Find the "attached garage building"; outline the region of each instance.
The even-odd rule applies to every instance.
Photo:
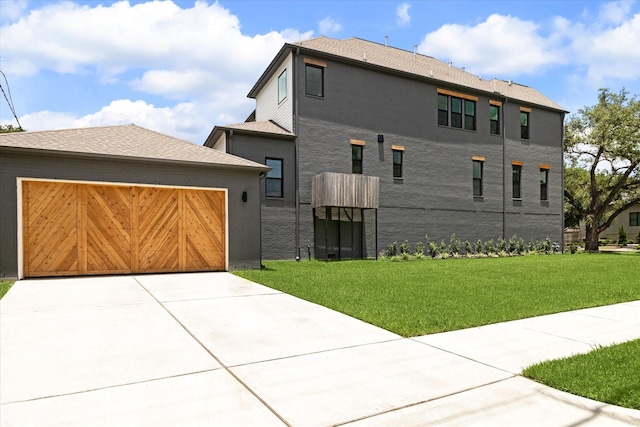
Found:
[[[231,269],[260,267],[260,178],[268,169],[263,165],[203,147],[133,125],[52,131],[0,134],[0,277],[28,277],[202,271],[222,271]]]

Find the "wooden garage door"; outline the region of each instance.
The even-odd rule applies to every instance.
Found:
[[[225,191],[215,190],[75,183],[48,181],[22,181],[23,272],[25,277],[97,274],[120,274],[144,272],[205,271],[222,271],[226,265]]]

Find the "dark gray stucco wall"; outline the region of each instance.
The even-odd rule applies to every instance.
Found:
[[[260,190],[260,199],[262,203],[262,249],[263,259],[291,259],[296,257],[295,244],[295,233],[296,229],[295,220],[295,142],[289,139],[271,138],[267,136],[251,135],[236,132],[229,138],[228,149],[229,153],[260,163],[265,164],[266,158],[283,159],[283,198],[265,198],[265,182],[261,179]]]
[[[39,154],[33,150],[29,154],[2,150],[0,154],[0,253],[0,276],[9,277],[17,276],[18,267],[17,216],[17,177],[146,184],[224,188],[228,189],[228,213],[229,269],[260,268],[260,183],[258,171],[222,168],[213,166],[183,165],[155,162],[75,157],[56,155]],[[246,190],[249,199],[246,203],[242,201],[242,194]]]
[[[363,174],[380,177],[379,243],[378,251],[394,241],[423,241],[427,232],[431,240],[448,240],[453,232],[463,240],[489,239],[516,234],[528,240],[549,237],[554,241],[562,241],[562,113],[508,100],[503,105],[505,131],[503,148],[503,135],[489,135],[489,98],[471,91],[391,75],[328,60],[325,72],[325,96],[321,98],[304,95],[304,73],[297,74],[295,82],[299,99],[299,169],[300,201],[302,205],[310,204],[311,177],[325,171],[351,173],[350,139],[365,140]],[[476,131],[469,131],[437,126],[437,87],[479,96],[476,106]],[[484,194],[482,198],[472,197],[472,156],[484,156]],[[511,161],[523,161],[522,200],[514,203],[511,188]],[[404,145],[403,180],[392,179],[392,145]],[[541,202],[539,196],[539,164],[550,165],[549,202]],[[529,140],[520,140],[520,106],[530,108],[531,136]],[[313,229],[301,222],[301,242],[312,238]],[[384,144],[377,143],[377,134],[384,134]],[[299,69],[303,71],[302,54],[298,59]]]

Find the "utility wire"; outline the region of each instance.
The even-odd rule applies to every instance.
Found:
[[[0,69],[0,75],[1,73],[4,78],[6,84],[8,95],[7,97],[7,94],[2,86],[1,82],[0,85],[0,90],[3,94],[16,121],[20,130],[22,130],[22,128],[15,111],[11,94],[8,81],[6,76],[4,72]]]

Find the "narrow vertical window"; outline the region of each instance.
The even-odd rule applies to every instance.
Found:
[[[401,149],[393,149],[392,154],[393,152],[393,178],[403,178],[403,148]]]
[[[473,160],[473,196],[483,196],[483,161],[477,160]]]
[[[541,168],[540,171],[540,200],[543,201],[548,201],[548,184],[549,170],[545,168]]]
[[[530,113],[527,111],[520,111],[521,134],[521,139],[530,139],[529,118]]]
[[[640,226],[640,212],[630,212],[629,215],[629,226]]]
[[[359,145],[351,144],[352,154],[352,174],[363,174],[363,164],[362,160],[363,156],[363,146]]]
[[[283,198],[283,160],[279,159],[267,158],[265,162],[267,166],[273,168],[267,173],[266,180],[266,197]]]
[[[489,105],[490,113],[490,133],[494,135],[500,135],[500,106],[494,105]]]
[[[324,68],[322,67],[306,64],[305,69],[305,82],[306,94],[320,97],[324,97]]]
[[[512,195],[513,199],[521,199],[521,181],[522,165],[512,164]]]
[[[462,128],[462,98],[451,97],[451,127]]]
[[[440,94],[438,94],[438,125],[444,126],[448,126],[449,122],[448,121],[448,96]]]
[[[280,75],[278,78],[278,103],[281,103],[287,96],[287,70],[285,69]]]
[[[476,130],[476,120],[475,116],[476,102],[471,100],[466,100],[465,98],[464,103],[465,108],[464,119],[464,129],[469,130]]]

